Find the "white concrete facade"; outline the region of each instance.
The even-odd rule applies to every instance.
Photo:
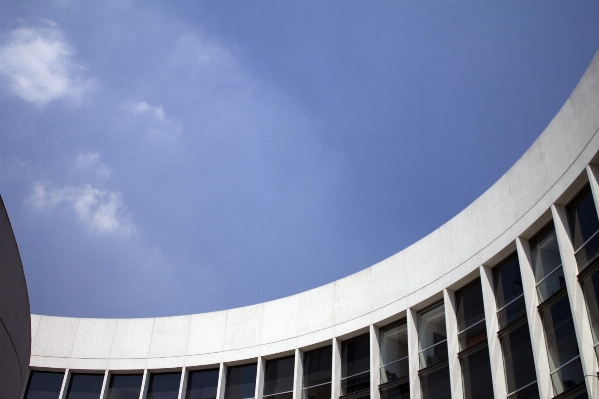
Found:
[[[221,369],[220,381],[224,383],[226,366],[256,362],[263,371],[264,360],[295,353],[297,358],[305,351],[318,346],[333,345],[333,399],[339,398],[339,341],[369,331],[371,335],[371,398],[378,399],[378,342],[378,328],[394,320],[407,317],[410,360],[410,385],[412,399],[421,399],[418,373],[417,312],[436,301],[445,300],[449,351],[449,365],[453,398],[463,397],[455,312],[454,292],[477,277],[482,283],[488,341],[495,398],[506,398],[505,376],[497,324],[491,269],[508,254],[517,252],[524,284],[528,323],[537,365],[537,379],[542,398],[553,397],[541,320],[536,308],[538,304],[529,259],[528,239],[553,218],[556,227],[569,295],[589,397],[599,398],[597,374],[599,370],[582,292],[576,278],[576,263],[564,219],[563,207],[589,180],[594,191],[599,189],[597,182],[599,159],[599,51],[577,86],[561,109],[545,130],[514,166],[480,197],[451,220],[408,248],[364,270],[329,284],[279,300],[217,312],[183,316],[139,319],[89,319],[31,315],[31,369],[82,371],[100,373],[131,371],[147,374],[153,372],[182,370],[181,398],[185,397],[186,372],[198,368],[212,367]],[[296,359],[294,399],[301,395],[301,359]],[[257,398],[263,374],[258,371]],[[219,386],[218,399],[223,398],[223,386]]]

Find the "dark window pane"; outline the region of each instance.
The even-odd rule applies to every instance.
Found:
[[[417,326],[420,351],[419,355],[420,361],[420,367],[423,368],[437,363],[443,360],[447,359],[447,349],[446,336],[445,315],[443,303],[442,301],[422,311],[418,315],[418,319]]]
[[[583,290],[586,301],[589,318],[593,335],[594,342],[596,345],[599,341],[599,268],[592,275],[584,280],[583,284]]]
[[[67,399],[99,399],[104,379],[104,375],[92,374],[72,374],[67,395]]]
[[[409,359],[410,358],[406,357],[402,359],[391,363],[384,366],[380,368],[381,383],[385,383],[391,381],[407,376],[409,372]]]
[[[536,380],[535,368],[528,326],[529,325],[525,324],[501,338],[501,343],[504,359],[504,364],[508,394]]]
[[[150,374],[150,377],[148,389],[147,399],[178,399],[178,394],[181,377],[181,372],[175,373]]]
[[[397,386],[389,388],[380,389],[380,399],[410,399],[410,395],[409,384],[405,384],[403,385]]]
[[[292,399],[293,397],[293,392],[289,392],[285,393],[277,394],[270,396],[269,395],[269,399]]]
[[[369,334],[368,333],[343,341],[341,344],[341,378],[346,377],[361,373],[369,370],[370,354],[369,348],[370,344]]]
[[[565,287],[565,279],[563,269],[561,266],[558,268],[541,282],[537,286],[537,294],[539,299],[539,303],[543,302],[554,294],[558,292],[562,287]]]
[[[523,296],[522,296],[516,300],[497,312],[497,315],[500,329],[505,327],[515,320],[526,314],[525,301]]]
[[[188,377],[187,390],[186,399],[214,399],[216,396],[218,383],[219,369],[212,369],[210,370],[206,370],[190,371]]]
[[[230,367],[227,370],[226,386],[225,391],[225,399],[240,399],[253,398],[255,395],[255,388],[257,365],[254,364]]]
[[[552,222],[546,226],[529,241],[532,261],[532,267],[536,282],[538,282],[544,278],[558,266],[561,264],[561,259],[555,230]]]
[[[26,396],[25,394],[25,399],[58,399],[64,377],[64,373],[33,371],[31,371]]]
[[[143,375],[112,375],[110,381],[108,389],[108,399],[139,399]]]
[[[309,388],[303,389],[303,399],[331,399],[331,383],[326,383],[328,384],[319,385]]]
[[[332,381],[331,380],[332,354],[332,346],[327,346],[325,347],[316,349],[305,353],[304,356],[304,362],[303,366],[304,370],[304,376],[303,383],[304,387],[308,387]]]
[[[507,258],[494,268],[493,270],[494,292],[495,290],[497,309],[501,308],[523,294],[522,283],[517,255],[514,253]]]
[[[463,377],[463,383],[465,399],[493,398],[494,394],[493,393],[492,380],[488,347],[486,347],[466,357],[461,360],[461,365]]]
[[[445,340],[440,343],[423,351],[419,353],[420,365],[420,369],[431,366],[447,359],[448,355],[447,341]]]
[[[574,248],[576,250],[582,246],[599,228],[599,221],[596,210],[590,187],[588,185],[566,206],[569,226]]]
[[[539,394],[538,387],[536,383],[533,384],[517,392],[507,396],[507,399],[539,399]]]
[[[470,327],[466,330],[462,332],[458,335],[458,339],[460,350],[464,350],[475,345],[479,343],[487,340],[486,325],[484,319],[476,324]]]
[[[579,355],[578,346],[573,323],[569,301],[567,296],[563,296],[560,300],[544,311],[541,315],[547,342],[547,348],[549,359],[550,369],[554,370],[558,368],[568,361]]]
[[[579,383],[584,383],[584,375],[580,359],[579,357],[551,374],[551,378],[555,394],[559,394],[575,386]]]
[[[482,289],[480,279],[477,279],[459,290],[455,292],[456,306],[456,312],[458,327],[458,331],[461,331],[485,318],[482,294]]]
[[[294,368],[295,362],[295,356],[291,355],[286,357],[271,360],[267,360],[265,364],[265,371],[263,395],[269,395],[292,391],[293,389]]]
[[[422,399],[451,399],[451,392],[449,370],[447,366],[441,369],[429,374],[420,377],[422,393]]]
[[[408,356],[407,325],[405,320],[402,320],[381,328],[379,334],[381,365],[385,365]]]
[[[370,372],[366,372],[350,377],[341,380],[341,395],[345,395],[364,390],[368,390],[370,386]]]

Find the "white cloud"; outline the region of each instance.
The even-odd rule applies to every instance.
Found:
[[[38,210],[54,208],[61,205],[65,205],[77,214],[79,220],[85,224],[89,229],[98,233],[122,236],[129,236],[137,232],[126,211],[121,193],[95,188],[90,185],[79,186],[55,187],[49,183],[36,182],[33,186],[32,195],[25,201]]]
[[[172,138],[178,137],[178,135],[183,131],[183,125],[177,121],[167,117],[163,107],[160,105],[155,106],[143,101],[129,100],[122,105],[124,109],[134,116],[144,118],[149,125],[148,129],[152,135],[165,138],[167,137]]]
[[[3,35],[0,42],[0,75],[6,79],[11,92],[26,101],[42,107],[53,100],[64,98],[79,101],[84,93],[94,86],[93,81],[82,76],[83,67],[73,61],[74,52],[64,40],[63,36],[54,23],[48,22],[42,28],[19,28]]]
[[[99,176],[103,178],[109,178],[111,174],[111,168],[101,162],[99,153],[95,153],[89,152],[89,153],[78,154],[76,161],[76,168],[84,170],[92,170]]]

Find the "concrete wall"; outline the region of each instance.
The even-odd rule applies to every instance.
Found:
[[[342,337],[368,331],[399,314],[408,315],[434,302],[452,297],[445,289],[455,289],[478,277],[482,266],[491,266],[509,252],[516,251],[516,241],[550,219],[551,211],[587,181],[587,165],[597,163],[599,150],[599,51],[576,88],[546,129],[515,165],[478,199],[448,222],[408,248],[362,271],[321,287],[274,301],[217,312],[175,317],[136,319],[85,319],[32,315],[31,367],[84,370],[136,370],[178,368],[230,363],[277,354],[288,353]],[[490,299],[484,303],[490,314],[494,305]],[[493,353],[492,360],[496,365],[499,354]],[[584,317],[581,309],[576,317]],[[495,376],[502,371],[494,369]]]
[[[3,201],[0,196],[0,388],[1,398],[19,398],[29,375],[30,345],[31,337],[29,300],[24,273],[16,241],[13,232]]]

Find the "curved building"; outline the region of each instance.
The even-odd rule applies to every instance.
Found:
[[[451,220],[411,246],[373,266],[324,286],[274,301],[223,311],[183,316],[137,319],[89,319],[31,315],[31,373],[24,398],[101,399],[336,399],[551,398],[599,398],[599,101],[599,51],[576,88],[547,128],[512,168],[481,196]]]

